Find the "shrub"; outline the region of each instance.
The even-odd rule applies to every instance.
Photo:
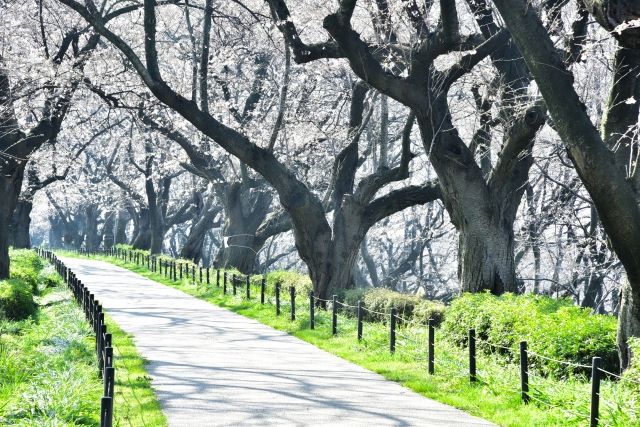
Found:
[[[429,319],[434,319],[435,326],[439,326],[443,322],[445,315],[446,306],[442,303],[438,301],[422,300],[415,308],[413,314],[413,319],[421,323],[427,324]]]
[[[592,356],[601,356],[606,370],[616,370],[619,364],[615,345],[616,333],[616,319],[612,316],[592,315],[589,310],[576,307],[571,300],[559,300],[537,295],[520,295],[506,294],[498,297],[485,293],[483,294],[466,294],[452,301],[443,324],[443,332],[459,344],[465,344],[468,329],[474,328],[479,339],[494,345],[507,347],[515,349],[521,340],[527,341],[528,349],[533,352],[554,359],[586,365],[590,365]],[[569,369],[564,365],[533,356],[531,360],[532,366],[545,373],[564,374],[571,372],[588,372],[587,368]],[[515,358],[514,354],[505,351],[505,356]],[[489,350],[491,346],[480,346]]]
[[[632,356],[629,367],[625,370],[622,376],[624,380],[620,382],[623,384],[628,385],[638,393],[636,394],[640,394],[640,387],[636,387],[640,382],[640,339],[636,337],[632,337],[628,339],[628,344],[631,350]]]
[[[11,249],[10,254],[11,261],[10,268],[10,277],[26,283],[31,287],[31,293],[36,294],[38,293],[38,273],[43,269],[43,262],[37,254],[36,252],[26,249]]]
[[[25,319],[34,314],[36,310],[36,306],[33,299],[33,295],[31,285],[18,279],[8,279],[10,280],[0,281],[0,317],[5,317],[11,320],[20,320]]]
[[[56,287],[62,284],[62,280],[61,276],[57,273],[52,265],[48,265],[48,266],[41,270],[38,277],[38,281],[40,284],[43,290]]]
[[[276,283],[280,283],[282,290],[288,290],[290,286],[295,286],[296,292],[297,295],[308,296],[309,292],[313,290],[313,286],[310,277],[306,275],[291,271],[277,270],[267,274],[267,286],[271,293],[272,292]]]
[[[394,306],[398,311],[398,315],[408,319],[413,316],[414,308],[423,300],[418,296],[405,294],[382,288],[373,288],[364,293],[364,306],[368,309],[380,313],[389,313]],[[365,311],[365,320],[388,320],[386,316]]]
[[[364,297],[368,289],[362,288],[356,289],[350,289],[343,291],[339,298],[347,304],[355,306],[357,305],[358,301],[364,301]]]

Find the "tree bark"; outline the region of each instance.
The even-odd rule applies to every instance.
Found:
[[[226,268],[234,267],[245,274],[251,274],[255,271],[257,253],[265,242],[259,242],[256,236],[258,229],[267,216],[272,199],[270,195],[263,190],[259,190],[252,195],[252,188],[244,182],[239,181],[228,185],[224,194],[223,203],[225,222],[223,232],[224,243],[216,258],[216,263]]]
[[[30,227],[30,220],[31,222],[30,214],[34,204],[30,201],[20,199],[15,207],[9,227],[10,232],[9,239],[9,245],[15,248],[30,248],[31,246],[30,233],[29,235]]]
[[[459,244],[459,277],[463,292],[479,292],[487,290],[497,295],[507,292],[517,292],[514,257],[514,239],[512,223],[507,223],[496,218],[483,218],[460,229]]]
[[[214,218],[219,213],[219,209],[213,208],[209,206],[205,206],[205,213],[199,218],[194,220],[185,243],[180,252],[180,258],[189,259],[196,263],[203,259],[203,247],[206,235],[209,230],[214,227]]]
[[[627,343],[630,337],[640,337],[640,292],[637,291],[640,289],[640,283],[635,283],[625,282],[622,286],[618,328],[617,333],[617,342],[619,351],[619,355],[622,369],[626,369],[630,364],[630,359],[639,355],[633,355]]]
[[[85,249],[90,252],[97,251],[100,245],[100,236],[98,232],[98,222],[99,210],[97,204],[91,203],[85,207],[84,213],[85,215],[85,228],[84,239]]]
[[[151,240],[150,217],[149,210],[145,207],[141,207],[138,217],[136,234],[134,236],[133,240],[132,245],[135,249],[148,250],[151,248]]]
[[[126,210],[122,209],[118,211],[115,227],[114,238],[114,244],[123,244],[127,243],[127,239],[126,232],[127,226],[130,220],[129,216]]]

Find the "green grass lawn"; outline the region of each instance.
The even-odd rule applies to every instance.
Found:
[[[426,328],[418,325],[407,325],[399,327],[396,352],[392,355],[388,348],[388,327],[381,323],[364,323],[364,339],[358,343],[355,318],[347,312],[340,313],[338,319],[338,335],[334,337],[331,332],[331,313],[316,308],[316,330],[309,330],[309,302],[306,296],[298,295],[296,299],[296,321],[290,321],[289,314],[290,307],[288,290],[282,289],[282,315],[275,316],[274,296],[271,288],[265,306],[259,303],[259,286],[253,286],[251,301],[243,299],[244,291],[239,289],[238,296],[231,296],[231,284],[227,296],[215,284],[215,274],[211,277],[212,284],[208,286],[196,285],[190,278],[175,282],[142,266],[105,256],[94,257],[123,267],[151,279],[286,332],[338,356],[378,373],[423,395],[451,405],[504,426],[588,426],[590,390],[589,379],[579,375],[566,374],[563,378],[543,377],[531,370],[530,385],[532,401],[527,405],[522,403],[519,387],[520,383],[516,354],[512,363],[489,352],[478,351],[478,382],[471,384],[468,377],[467,350],[457,346],[436,332],[435,375],[428,375],[426,365]],[[640,402],[636,399],[640,393],[631,393],[625,385],[604,380],[601,393],[600,425],[613,426],[627,426],[640,425]]]
[[[39,296],[35,297],[37,308],[35,314],[25,320],[16,321],[3,318],[0,322],[0,425],[31,426],[99,426],[100,399],[103,393],[103,385],[98,376],[94,334],[68,288],[64,285],[51,266],[45,266],[46,277],[56,276],[58,283],[44,287],[44,283],[39,283]],[[111,319],[107,318],[108,329],[113,335],[116,373],[114,426],[164,426],[166,423],[144,368],[144,362],[137,353],[133,342]],[[34,277],[43,277],[38,271],[33,271]]]

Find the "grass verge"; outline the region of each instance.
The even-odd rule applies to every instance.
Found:
[[[364,339],[359,343],[356,338],[356,323],[354,317],[342,312],[338,319],[338,335],[334,337],[331,332],[331,313],[316,309],[316,330],[309,330],[309,299],[299,294],[296,302],[297,320],[289,321],[290,305],[287,292],[283,289],[282,314],[275,316],[274,299],[270,291],[266,305],[261,305],[256,298],[259,287],[253,287],[253,300],[242,299],[244,292],[240,289],[237,296],[231,295],[231,284],[227,296],[216,285],[198,286],[189,279],[174,281],[136,264],[105,256],[95,256],[95,258],[126,268],[143,276],[286,332],[327,351],[380,374],[425,396],[456,407],[504,426],[582,426],[588,424],[590,389],[589,379],[580,374],[567,374],[564,378],[546,377],[530,373],[531,403],[527,405],[522,404],[519,388],[519,372],[516,364],[505,362],[504,357],[494,357],[490,354],[478,353],[478,382],[470,383],[467,371],[467,352],[436,332],[436,373],[430,376],[426,370],[426,328],[407,325],[399,329],[395,354],[388,353],[388,327],[378,322],[366,322],[364,328]],[[640,425],[640,401],[625,385],[604,380],[601,393],[600,426],[627,426]]]
[[[17,321],[6,318],[0,319],[0,425],[23,426],[99,426],[100,400],[104,388],[98,376],[94,334],[71,293],[51,266],[35,263],[31,270],[21,271],[23,277],[30,276],[37,285],[35,291],[36,312],[27,319]],[[114,426],[164,426],[166,423],[144,368],[144,362],[137,353],[132,339],[123,332],[111,319],[107,319],[108,327],[113,336],[116,372],[116,388]],[[14,251],[11,257],[33,256],[33,252]]]

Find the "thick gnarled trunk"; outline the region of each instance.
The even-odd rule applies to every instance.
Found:
[[[137,220],[133,238],[132,245],[135,249],[149,250],[151,246],[151,237],[150,216],[149,212],[147,208],[141,208]]]
[[[9,227],[13,212],[17,203],[21,188],[24,174],[24,163],[15,165],[12,160],[4,159],[0,159],[3,164],[0,164],[0,195],[2,195],[3,201],[0,205],[0,280],[8,278],[10,273],[9,246]],[[8,162],[12,165],[7,165]]]
[[[499,295],[505,292],[517,292],[514,257],[514,238],[511,224],[506,225],[499,221],[484,222],[485,227],[480,228],[476,225],[460,229],[459,241],[459,278],[461,286],[463,292],[476,292],[489,291],[494,294]]]
[[[216,263],[226,268],[234,267],[245,274],[251,274],[255,271],[257,253],[265,242],[257,242],[256,235],[258,229],[267,216],[271,202],[271,196],[267,193],[259,190],[255,195],[250,194],[250,189],[242,182],[236,182],[229,185],[224,196],[224,203],[225,221],[223,233],[224,243],[216,258]]]
[[[629,367],[630,359],[636,355],[631,354],[631,351],[627,343],[630,337],[640,337],[640,292],[637,290],[640,289],[640,283],[632,284],[626,281],[621,288],[621,298],[617,337],[617,342],[619,350],[620,365],[623,370]]]
[[[10,234],[9,235],[9,245],[18,248],[31,248],[31,243],[29,231],[30,229],[30,215],[33,205],[31,201],[24,200],[20,199],[15,207],[9,227]]]

